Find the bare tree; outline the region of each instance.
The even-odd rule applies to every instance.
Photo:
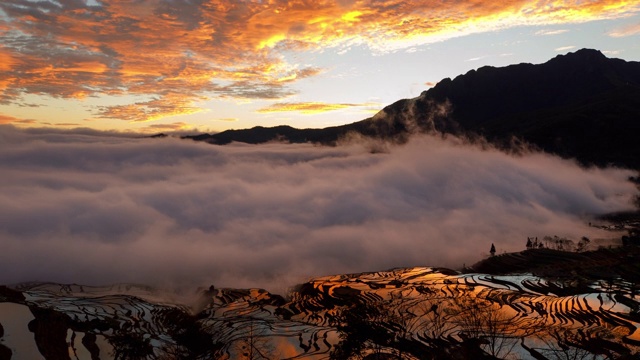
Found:
[[[537,339],[541,342],[542,346],[534,349],[539,353],[548,358],[563,360],[580,360],[597,359],[597,355],[580,346],[581,341],[578,338],[578,334],[574,330],[564,328],[557,326],[552,326],[541,330],[538,334]]]
[[[334,325],[340,333],[341,341],[333,347],[330,355],[332,359],[338,360],[357,359],[362,359],[369,354],[376,356],[381,356],[385,348],[394,341],[395,334],[390,330],[388,324],[389,314],[386,302],[381,300],[376,302],[363,302],[354,304],[350,307],[343,310],[336,316]]]
[[[455,299],[455,320],[459,328],[461,338],[478,340],[480,348],[485,352],[497,358],[506,358],[513,355],[513,351],[520,337],[519,332],[522,331],[513,324],[513,319],[504,312],[501,305],[490,300],[476,297],[467,296],[463,297],[459,297]]]
[[[590,240],[588,237],[584,236],[579,240],[576,250],[576,252],[581,252],[586,251],[588,246],[590,242]]]
[[[407,328],[410,333],[423,335],[422,337],[436,341],[445,337],[449,334],[456,328],[456,324],[450,320],[451,310],[456,307],[452,299],[443,297],[441,298],[436,298],[420,299],[417,303],[413,304],[407,311],[415,315],[411,318],[407,319]]]
[[[124,331],[121,331],[108,338],[108,340],[114,348],[113,356],[115,360],[123,360],[128,359],[133,360],[142,359],[146,359],[153,354],[153,347],[150,343],[150,338],[144,336],[144,334],[133,332],[128,333]]]
[[[269,335],[267,324],[257,319],[251,318],[242,326],[240,335],[233,345],[234,350],[241,359],[252,360],[269,360],[279,358],[276,347],[272,339]]]

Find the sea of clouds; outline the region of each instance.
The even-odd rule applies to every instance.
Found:
[[[263,287],[276,292],[315,276],[424,265],[460,268],[484,258],[493,242],[499,252],[523,250],[528,236],[555,235],[578,239],[584,235],[593,239],[620,237],[588,225],[594,215],[631,209],[638,189],[626,179],[636,173],[622,169],[582,168],[572,161],[536,152],[515,156],[469,144],[452,137],[418,136],[403,146],[387,146],[387,152],[372,154],[366,144],[352,144],[335,147],[279,144],[219,146],[171,138],[153,139],[87,131],[20,130],[10,126],[0,126],[0,285],[28,281],[47,281],[93,285],[127,282],[164,286],[213,284],[225,287]]]

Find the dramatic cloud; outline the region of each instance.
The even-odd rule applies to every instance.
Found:
[[[306,114],[314,114],[327,112],[346,108],[361,107],[365,107],[378,106],[377,112],[382,105],[375,103],[356,104],[344,103],[332,103],[310,102],[286,102],[284,103],[276,103],[258,110],[256,112],[263,113],[286,112],[300,112]]]
[[[317,75],[323,70],[308,64],[297,63],[289,55],[295,52],[366,45],[374,52],[411,49],[415,46],[469,34],[525,25],[563,24],[628,16],[640,10],[637,1],[627,0],[581,1],[577,0],[511,1],[334,1],[206,1],[202,0],[84,1],[47,1],[5,0],[0,3],[0,104],[16,104],[26,95],[41,95],[54,98],[81,99],[96,96],[109,96],[122,101],[94,109],[95,116],[133,121],[145,121],[201,111],[195,104],[204,99],[215,97],[281,99],[295,93],[289,85],[296,81]]]
[[[586,235],[594,240],[619,236],[586,225],[590,215],[628,209],[637,189],[626,180],[633,172],[613,169],[582,169],[574,163],[539,153],[516,157],[463,144],[458,140],[430,137],[418,138],[403,147],[389,147],[390,153],[371,154],[366,146],[356,145],[332,148],[307,145],[231,145],[223,147],[174,139],[140,139],[98,135],[94,132],[71,133],[44,130],[24,132],[5,126],[0,127],[0,243],[0,283],[39,280],[92,284],[122,282],[161,284],[215,284],[219,286],[259,286],[277,290],[315,275],[380,270],[402,266],[427,265],[458,268],[481,259],[494,242],[499,252],[523,250],[527,236],[559,235],[575,239]]]

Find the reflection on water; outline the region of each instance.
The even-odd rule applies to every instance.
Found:
[[[43,359],[39,352],[34,341],[33,336],[29,331],[26,325],[34,318],[28,307],[20,304],[10,303],[0,303],[0,323],[4,331],[4,335],[0,339],[0,344],[9,348],[12,352],[12,358],[19,359]]]
[[[624,286],[612,280],[611,292],[595,281],[587,292],[561,296],[555,294],[564,284],[528,274],[495,276],[483,274],[459,274],[450,270],[418,267],[373,273],[320,277],[301,285],[286,298],[260,290],[210,289],[202,292],[203,310],[193,316],[187,306],[161,300],[161,293],[148,288],[59,286],[52,284],[29,284],[19,288],[25,296],[24,304],[0,303],[0,321],[5,329],[4,343],[16,353],[37,352],[34,335],[39,348],[64,347],[73,358],[90,359],[95,355],[104,360],[131,354],[132,348],[147,350],[139,356],[150,359],[179,354],[195,357],[213,354],[218,358],[248,358],[259,352],[270,358],[324,359],[341,351],[383,352],[399,354],[408,359],[419,358],[423,353],[444,354],[487,354],[500,358],[580,358],[584,355],[612,357],[637,353],[640,337],[636,303],[632,293],[622,291]],[[34,317],[27,306],[34,310],[40,321],[58,321],[65,341],[58,343],[28,331],[28,324]],[[355,349],[352,343],[356,335],[361,348]],[[57,318],[54,313],[65,314]]]

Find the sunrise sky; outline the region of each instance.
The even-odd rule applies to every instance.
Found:
[[[100,130],[133,131],[151,133],[167,131],[219,131],[227,129],[288,124],[299,128],[332,126],[364,119],[397,99],[417,96],[444,77],[453,77],[484,65],[501,66],[520,62],[541,63],[557,55],[587,47],[601,50],[606,56],[640,61],[640,3],[636,0],[499,1],[495,0],[447,1],[415,1],[409,0],[365,1],[335,0],[318,1],[138,0],[63,0],[53,1],[3,0],[0,4],[0,123],[24,127],[87,127]]]

